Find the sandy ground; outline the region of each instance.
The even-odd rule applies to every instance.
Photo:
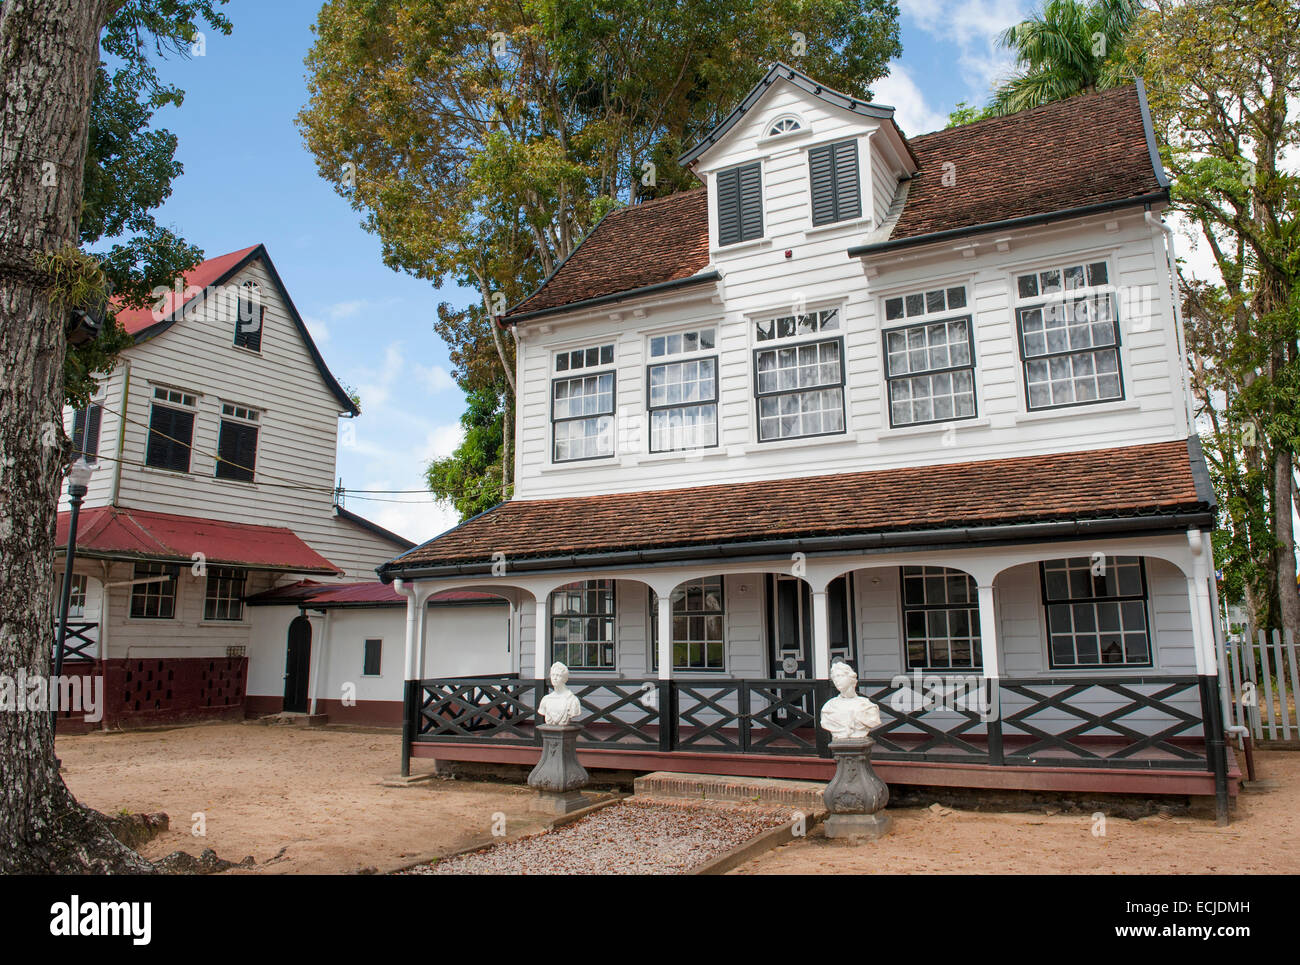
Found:
[[[1095,835],[1092,814],[1008,814],[963,812],[945,809],[902,809],[891,811],[895,824],[890,834],[878,841],[852,844],[827,840],[817,834],[777,849],[731,872],[741,874],[913,873],[1114,874],[1203,874],[1300,873],[1300,824],[1295,817],[1300,801],[1300,752],[1256,752],[1259,783],[1276,786],[1241,793],[1231,826],[1219,829],[1211,818],[1174,817],[1106,820],[1104,834]]]
[[[196,855],[210,847],[222,858],[236,862],[251,854],[257,863],[254,873],[349,873],[365,868],[387,870],[424,858],[492,841],[494,814],[503,814],[508,837],[543,829],[552,815],[534,810],[535,796],[527,789],[498,784],[440,780],[404,787],[382,787],[379,781],[397,772],[399,742],[396,733],[366,733],[246,724],[216,724],[161,730],[60,737],[57,745],[67,783],[79,800],[104,812],[167,812],[172,828],[141,849],[153,859],[179,849]],[[195,812],[204,814],[205,836],[191,834]]]
[[[258,863],[253,873],[347,873],[366,868],[388,869],[492,841],[494,815],[503,815],[509,838],[543,829],[551,816],[536,809],[536,799],[526,788],[490,783],[436,780],[407,787],[385,788],[379,782],[396,771],[398,741],[395,734],[219,723],[157,731],[62,737],[58,742],[66,781],[80,800],[103,811],[166,811],[173,828],[143,848],[154,859],[177,849],[197,854],[208,846],[232,862],[251,854]],[[1092,814],[1004,814],[918,809],[893,809],[894,830],[882,841],[854,844],[828,841],[817,834],[778,849],[736,870],[740,873],[1300,873],[1300,752],[1259,752],[1259,776],[1270,788],[1242,793],[1231,827],[1217,828],[1212,819],[1181,817],[1106,820],[1104,835],[1095,835]],[[191,835],[195,812],[205,815],[206,836]]]

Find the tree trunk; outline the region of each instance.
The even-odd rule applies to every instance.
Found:
[[[1279,445],[1274,449],[1274,489],[1272,503],[1276,543],[1275,567],[1279,605],[1279,622],[1282,628],[1291,630],[1300,640],[1300,595],[1297,591],[1296,560],[1292,515],[1292,461],[1289,451]]]
[[[52,669],[55,517],[66,444],[62,426],[64,350],[63,314],[51,305],[51,284],[40,257],[77,245],[89,111],[98,56],[98,34],[108,10],[105,3],[70,0],[6,0],[0,8],[0,588],[0,675],[47,678]],[[0,872],[145,871],[150,867],[113,838],[97,815],[77,804],[59,776],[49,711],[34,708],[34,691],[15,694],[21,708],[0,710]]]

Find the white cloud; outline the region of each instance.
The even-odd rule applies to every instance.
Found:
[[[327,324],[318,318],[309,316],[304,318],[304,323],[313,339],[318,346],[323,346],[329,343],[330,339],[330,330]]]
[[[943,128],[947,122],[947,116],[931,109],[925,102],[925,97],[905,68],[895,62],[891,66],[889,75],[876,83],[873,91],[876,101],[896,108],[895,119],[909,137]]]
[[[435,394],[459,388],[447,369],[438,364],[422,370],[426,387],[430,393]]]
[[[968,100],[981,104],[986,101],[991,89],[1012,70],[1013,60],[1009,53],[997,46],[997,36],[1008,27],[1025,19],[1034,7],[1032,0],[900,0],[901,15],[926,33],[957,48],[956,67],[969,92]]]

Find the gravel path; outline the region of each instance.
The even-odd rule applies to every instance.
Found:
[[[626,800],[602,809],[570,825],[495,846],[485,850],[410,869],[407,874],[681,874],[728,851],[764,831],[789,821],[792,815],[788,809],[739,804]]]

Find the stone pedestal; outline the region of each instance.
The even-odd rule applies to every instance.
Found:
[[[528,784],[539,791],[540,796],[558,814],[566,814],[583,807],[588,803],[579,790],[587,785],[589,777],[576,755],[576,741],[581,729],[578,725],[555,726],[540,724],[536,727],[542,738],[542,754],[537,764],[529,774]]]
[[[888,831],[892,823],[889,815],[882,813],[889,800],[888,786],[873,772],[870,761],[871,749],[875,740],[868,738],[853,740],[831,740],[830,749],[836,761],[836,773],[822,795],[829,812],[823,831],[828,838],[864,837],[878,838]]]

